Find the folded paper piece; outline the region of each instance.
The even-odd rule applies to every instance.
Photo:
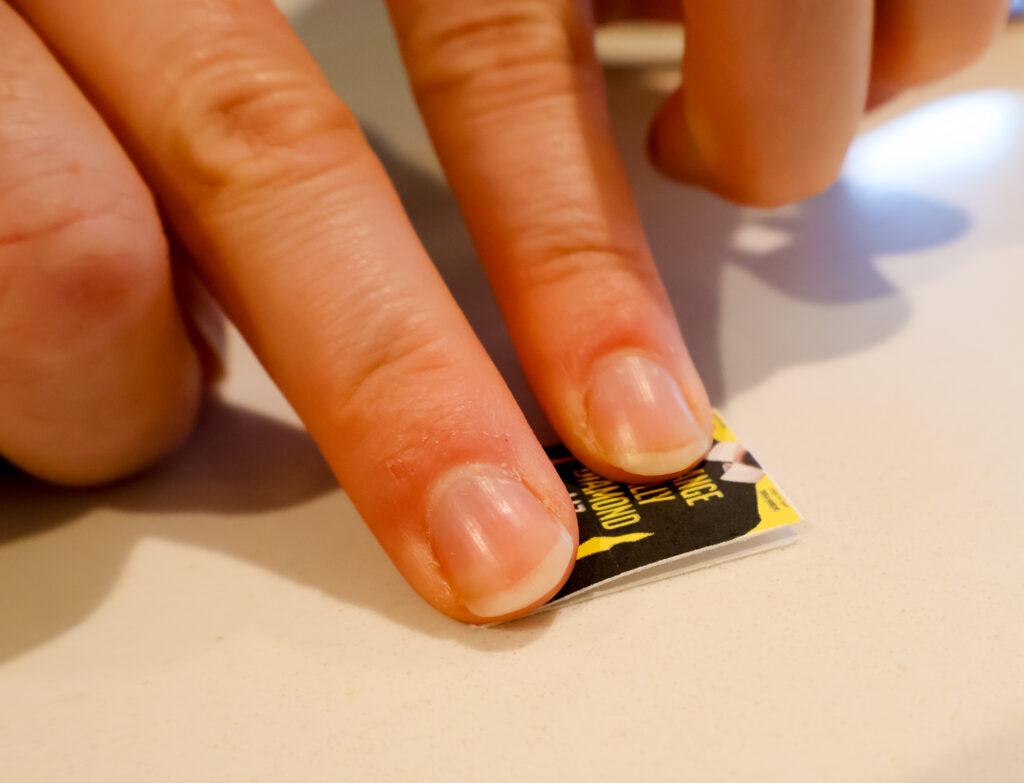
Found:
[[[682,476],[658,484],[628,485],[600,477],[576,460],[563,445],[548,447],[547,451],[575,503],[580,534],[576,565],[565,587],[538,612],[791,543],[796,537],[795,524],[802,518],[716,412],[714,419],[714,443],[703,461]]]

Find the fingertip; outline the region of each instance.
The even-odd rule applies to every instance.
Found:
[[[586,423],[595,453],[611,466],[630,476],[645,479],[680,473],[700,459],[710,446],[710,437],[701,410],[688,400],[674,374],[658,359],[641,353],[626,352],[613,355],[600,362],[585,397]]]
[[[450,614],[471,623],[488,623],[521,615],[549,600],[567,579],[573,565],[576,548],[575,521],[563,519],[566,503],[558,503],[552,508],[535,495],[523,482],[504,469],[493,465],[469,464],[451,469],[438,480],[430,494],[427,507],[427,538],[441,574],[458,606]]]
[[[730,136],[714,128],[713,122],[702,119],[699,111],[687,105],[682,91],[677,91],[668,97],[652,121],[648,137],[648,155],[656,169],[671,179],[703,188],[725,199],[741,205],[759,208],[773,208],[808,198],[828,188],[836,180],[845,152],[845,143],[793,156],[791,147],[758,138],[756,131]]]

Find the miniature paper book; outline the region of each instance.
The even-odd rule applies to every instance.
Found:
[[[563,445],[548,447],[547,452],[575,503],[580,534],[576,565],[565,587],[538,612],[791,543],[796,537],[795,525],[802,517],[716,412],[714,419],[714,443],[703,461],[683,475],[658,484],[632,485],[612,481],[594,473],[574,458]]]

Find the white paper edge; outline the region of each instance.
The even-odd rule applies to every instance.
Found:
[[[531,615],[565,607],[605,595],[657,581],[789,545],[796,541],[800,527],[804,524],[803,520],[755,533],[748,533],[733,539],[652,563],[608,578],[563,598],[538,607]]]

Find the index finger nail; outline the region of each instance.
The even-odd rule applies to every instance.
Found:
[[[566,576],[574,554],[573,540],[567,530],[525,485],[493,466],[469,465],[452,471],[441,479],[435,488],[427,513],[428,536],[445,577],[461,602],[471,613],[482,619],[498,618],[523,609],[554,593]]]

